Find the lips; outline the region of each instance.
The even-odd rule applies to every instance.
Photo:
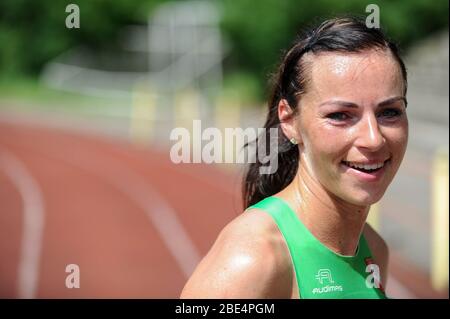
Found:
[[[390,158],[384,162],[378,162],[379,164],[377,165],[373,163],[367,166],[359,163],[358,164],[349,162],[343,161],[341,163],[345,170],[345,172],[351,174],[360,179],[364,181],[374,181],[379,180],[384,173],[386,169],[390,162]],[[374,166],[379,168],[371,169],[364,169],[367,168],[374,167]],[[380,163],[384,164],[380,167]]]
[[[387,161],[387,160],[383,161],[372,161],[364,163],[358,162],[351,162],[343,161],[343,164],[357,170],[370,173],[371,172],[378,170],[384,166]]]

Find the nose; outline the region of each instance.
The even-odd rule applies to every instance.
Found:
[[[362,118],[358,126],[356,145],[361,148],[364,148],[370,151],[376,151],[382,148],[386,141],[380,129],[376,118],[374,114],[370,114]]]

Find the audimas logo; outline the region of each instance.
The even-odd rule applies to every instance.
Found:
[[[314,294],[320,294],[324,293],[335,292],[337,291],[342,292],[344,288],[340,285],[332,285],[335,283],[332,277],[331,271],[328,269],[319,269],[317,275],[315,275],[316,280],[318,280],[321,285],[327,284],[328,285],[319,288],[317,287],[312,290],[313,295]]]
[[[328,280],[328,283],[334,283],[333,279],[332,281],[331,271],[328,269],[320,269],[315,277],[321,284],[324,284],[324,280],[325,278],[327,282]]]

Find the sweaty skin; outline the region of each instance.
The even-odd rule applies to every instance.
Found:
[[[399,67],[389,53],[384,51],[370,51],[365,53],[345,55],[326,53],[315,56],[311,69],[311,82],[306,94],[300,99],[298,116],[289,119],[285,124],[288,133],[292,133],[299,142],[301,158],[297,175],[293,182],[287,189],[298,193],[296,205],[300,219],[316,237],[335,251],[344,255],[353,255],[370,206],[380,200],[398,170],[405,153],[408,139],[408,122],[403,98],[404,90],[403,81]],[[382,178],[373,182],[363,181],[348,173],[341,161],[363,162],[371,159],[389,159]],[[379,103],[398,97],[392,103],[379,107]],[[342,113],[338,120],[328,117],[334,113]],[[352,103],[355,107],[344,106],[335,102]],[[392,116],[396,111],[402,114]],[[302,200],[299,205],[299,196]],[[285,116],[282,111],[281,117]]]
[[[321,53],[308,56],[310,75],[305,94],[300,96],[298,104],[299,112],[293,113],[285,100],[280,101],[278,112],[284,134],[289,139],[293,137],[299,142],[300,160],[296,176],[288,187],[275,195],[288,202],[302,222],[314,236],[330,249],[338,254],[350,256],[355,253],[360,235],[364,233],[376,263],[380,267],[382,285],[386,287],[388,249],[382,238],[365,222],[370,206],[380,200],[398,170],[406,150],[408,135],[408,123],[404,98],[405,90],[400,68],[388,51],[371,50],[363,53]],[[253,208],[240,215],[224,228],[211,249],[194,272],[182,291],[181,298],[298,298],[299,294],[291,259],[285,242],[271,217]],[[364,181],[344,166],[342,162],[387,161],[382,177],[374,181]]]

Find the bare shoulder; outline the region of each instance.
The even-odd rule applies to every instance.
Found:
[[[289,264],[290,260],[283,247],[284,243],[276,225],[269,215],[256,209],[252,209],[245,212],[233,220],[222,230],[211,249],[199,264],[185,286],[181,294],[181,298],[289,298],[291,293],[291,286],[292,278]]]
[[[389,252],[388,245],[378,232],[373,229],[370,225],[366,223],[363,232],[373,256],[372,256],[376,264],[380,267],[382,285],[386,287],[386,283],[387,279],[389,258]]]

